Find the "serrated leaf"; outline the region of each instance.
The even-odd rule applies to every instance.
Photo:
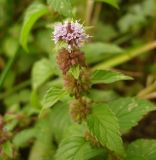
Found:
[[[14,145],[17,147],[23,147],[26,143],[30,142],[28,141],[30,140],[35,137],[36,137],[36,129],[34,128],[30,128],[32,129],[25,129],[20,132],[17,134],[15,136],[13,140]]]
[[[65,16],[71,16],[72,12],[71,11],[72,9],[71,4],[71,0],[47,0],[47,3],[56,11],[61,14]]]
[[[37,20],[44,15],[48,13],[48,8],[44,5],[38,2],[33,3],[31,6],[30,5],[26,11],[23,24],[21,33],[20,38],[20,40],[21,44],[26,51],[28,51],[27,43],[29,35],[30,32],[32,27]]]
[[[92,112],[87,118],[87,124],[90,131],[97,139],[101,144],[110,150],[113,151],[120,156],[122,156],[124,155],[124,151],[121,136],[119,130],[119,126],[118,121],[114,114],[113,113],[106,104],[97,104],[92,108]]]
[[[111,109],[116,115],[119,121],[120,128],[122,133],[128,132],[129,130],[130,129],[136,125],[137,125],[138,121],[140,121],[143,117],[146,114],[151,111],[156,109],[151,103],[145,100],[135,98],[131,98],[130,97],[126,98],[120,98],[110,103],[109,106]]]
[[[32,71],[32,83],[33,89],[37,89],[39,87],[47,80],[53,75],[54,75],[54,69],[48,59],[42,59],[38,61],[34,64]]]
[[[133,142],[129,145],[128,146],[127,151],[127,155],[126,160],[155,160],[156,158],[156,140],[150,140],[140,139],[142,140],[138,140]]]
[[[118,3],[120,1],[116,0],[95,0],[98,1],[107,3],[116,8],[119,8]]]
[[[122,80],[132,80],[132,78],[128,76],[118,72],[105,70],[96,70],[92,73],[91,78],[91,80],[93,84],[103,83],[107,84]]]
[[[101,154],[103,151],[102,149],[92,148],[89,143],[88,141],[87,143],[83,137],[75,136],[73,136],[65,139],[64,139],[60,145],[55,157],[56,160],[88,160]]]
[[[123,52],[123,49],[116,45],[108,43],[98,42],[93,42],[95,43],[90,43],[85,45],[82,49],[82,50],[85,54],[87,62],[90,63],[95,63],[103,60],[104,59],[113,55],[115,55],[119,53]]]
[[[65,96],[68,95],[66,91],[63,89],[58,87],[52,86],[53,87],[49,88],[43,98],[42,105],[43,105],[43,109],[49,108],[51,107]]]

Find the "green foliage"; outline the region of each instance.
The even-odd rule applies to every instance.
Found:
[[[156,160],[156,140],[142,139],[127,143],[127,135],[122,139],[122,134],[135,135],[136,131],[130,132],[132,128],[138,125],[151,134],[155,135],[155,127],[153,115],[155,110],[155,91],[156,87],[155,83],[156,75],[155,73],[156,67],[154,63],[156,58],[155,54],[151,55],[156,47],[155,34],[156,27],[155,23],[156,15],[156,0],[144,0],[140,1],[128,0],[57,0],[35,1],[27,0],[18,1],[0,0],[0,42],[0,128],[0,160],[66,160],[112,160],[116,159],[127,160]],[[52,34],[55,23],[64,21],[66,20],[79,20],[84,24],[87,34],[91,36],[87,43],[81,49],[85,56],[88,67],[91,71],[91,81],[85,82],[83,88],[77,88],[81,90],[91,87],[87,92],[75,96],[77,102],[82,98],[83,105],[87,105],[87,110],[73,102],[74,95],[70,95],[64,90],[62,78],[58,69],[56,65],[56,52],[63,47],[67,47],[67,43],[60,43],[57,47],[53,42]],[[81,68],[80,66],[72,66],[68,73],[79,81],[68,81],[73,85],[81,86],[79,79]],[[80,123],[76,123],[71,119],[75,116],[80,116],[80,111],[84,120]],[[154,138],[145,132],[137,133],[141,138],[145,137]],[[142,126],[138,122],[144,119],[146,125]],[[86,72],[86,77],[82,77],[82,82],[89,76]],[[121,81],[124,80],[131,80],[131,76],[135,78],[133,81]],[[29,49],[30,54],[24,54]],[[124,73],[115,72],[115,70],[119,70]],[[19,41],[24,49],[19,46]],[[114,9],[120,6],[120,10]],[[112,84],[114,81],[119,83]]]
[[[48,13],[48,8],[44,5],[38,2],[33,3],[31,6],[30,5],[26,11],[23,24],[21,32],[20,41],[23,47],[27,52],[28,50],[27,44],[28,40],[29,34],[34,24],[39,18]]]
[[[60,100],[62,100],[63,97],[69,94],[64,90],[64,89],[52,86],[52,87],[49,88],[45,94],[43,98],[42,105],[43,105],[43,109],[47,109],[47,108],[51,107]]]
[[[117,119],[113,113],[106,104],[95,104],[93,108],[92,112],[89,116],[88,115],[87,122],[89,129],[94,136],[98,139],[100,143],[108,149],[115,152],[117,154],[121,156],[125,155],[124,154],[124,150],[122,141],[120,133],[119,128],[118,120]]]
[[[23,130],[16,135],[13,140],[14,145],[17,147],[22,147],[26,144],[31,140],[36,137],[36,130],[37,132],[36,128],[29,128],[31,129],[27,129]]]
[[[118,0],[95,0],[97,1],[104,2],[109,4],[116,8],[119,8],[118,4]]]
[[[74,66],[70,68],[69,73],[76,79],[80,78],[79,77],[80,71],[80,67],[77,65],[78,66]]]
[[[122,80],[132,80],[132,78],[121,73],[112,71],[102,70],[96,70],[92,73],[91,80],[93,84],[103,83],[107,84]]]
[[[92,43],[94,42],[87,44],[82,48],[82,51],[84,51],[88,63],[95,63],[101,61],[106,58],[117,54],[123,52],[123,49],[118,46],[114,44],[107,43],[97,42]]]
[[[112,112],[114,112],[117,117],[119,121],[120,129],[122,133],[128,132],[132,127],[136,126],[138,122],[142,119],[144,115],[153,110],[156,110],[156,107],[149,102],[145,100],[143,100],[136,98],[132,98],[128,97],[126,98],[120,98],[116,100],[111,102],[109,105],[110,109],[111,107]]]
[[[12,57],[15,55],[18,49],[19,45],[16,39],[12,37],[8,37],[4,42],[4,47],[3,45],[4,51],[7,55],[7,56]]]
[[[72,12],[71,0],[47,0],[48,4],[56,11],[65,16],[69,16],[70,17],[72,13],[71,10]]]
[[[53,131],[53,133],[52,133],[54,137],[57,142],[60,142],[67,132],[67,130],[72,123],[70,116],[68,112],[68,104],[65,102],[60,103],[62,102],[55,104],[50,114],[50,119],[51,127]]]
[[[75,136],[71,136],[71,137],[64,139],[61,143],[57,152],[55,159],[58,160],[58,159],[61,160],[80,160],[80,159],[84,160],[88,160],[95,157],[103,152],[102,149],[97,149],[90,146],[89,142],[88,141],[87,143],[83,137]]]
[[[39,87],[47,80],[54,75],[55,71],[54,72],[54,68],[48,59],[42,59],[38,61],[34,64],[32,71],[32,83],[33,89],[37,89]]]
[[[10,141],[5,142],[2,146],[2,151],[10,158],[14,157],[13,156],[13,150],[12,145]]]
[[[127,155],[126,160],[155,160],[156,158],[156,140],[152,140],[140,139],[141,140],[137,140],[133,142],[129,145],[128,144],[127,151]]]

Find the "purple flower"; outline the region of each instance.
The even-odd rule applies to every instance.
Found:
[[[58,41],[63,41],[67,43],[68,43],[68,48],[70,49],[74,48],[81,47],[84,42],[89,38],[89,35],[86,34],[84,28],[82,24],[81,25],[78,21],[72,22],[74,21],[68,22],[70,21],[66,21],[63,23],[59,23],[55,25],[53,35],[53,39],[55,43],[60,42]]]

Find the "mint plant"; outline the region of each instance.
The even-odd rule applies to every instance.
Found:
[[[19,2],[0,1],[1,17],[0,27],[3,31],[0,35],[1,42],[0,47],[0,71],[3,71],[0,75],[0,101],[1,105],[0,116],[0,160],[156,160],[156,144],[155,135],[149,135],[133,137],[134,132],[136,127],[141,126],[140,123],[145,119],[146,125],[142,127],[147,131],[154,133],[155,122],[149,115],[156,110],[154,98],[156,97],[155,92],[156,87],[155,78],[155,65],[154,63],[155,55],[151,56],[152,50],[156,48],[156,41],[154,40],[155,30],[155,20],[156,0],[143,0],[141,2],[110,0],[60,0],[34,1],[24,0]],[[146,56],[138,57],[144,53],[148,53]],[[152,130],[149,126],[153,123]],[[148,116],[152,119],[147,121]]]
[[[64,103],[70,104],[66,106],[72,121],[71,122],[71,126],[72,127],[68,126],[65,135],[62,139],[58,149],[56,152],[55,159],[59,160],[74,159],[80,159],[84,160],[95,159],[98,157],[108,157],[105,159],[112,159],[110,160],[119,159],[126,159],[127,156],[125,147],[123,143],[122,137],[122,133],[124,133],[137,124],[144,114],[155,109],[151,104],[145,101],[132,98],[123,99],[111,102],[102,102],[103,98],[95,100],[97,99],[91,97],[90,94],[92,91],[92,85],[100,83],[112,83],[116,81],[123,80],[131,80],[132,78],[117,72],[106,70],[97,70],[91,71],[88,67],[86,61],[85,54],[81,51],[81,47],[86,41],[90,36],[86,32],[84,26],[77,21],[64,21],[66,22],[55,24],[54,31],[52,36],[55,44],[60,43],[65,43],[62,48],[58,52],[56,58],[57,63],[59,67],[62,72],[62,77],[65,84],[60,89],[55,87],[50,88],[45,95],[43,101],[43,107],[57,107],[56,103],[60,105]],[[62,100],[64,96],[68,96],[68,99]]]

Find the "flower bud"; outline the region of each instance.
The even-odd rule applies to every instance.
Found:
[[[71,116],[73,120],[80,123],[84,120],[85,120],[87,116],[91,111],[91,104],[90,100],[85,97],[82,97],[82,98],[74,100],[70,103],[70,110]]]

